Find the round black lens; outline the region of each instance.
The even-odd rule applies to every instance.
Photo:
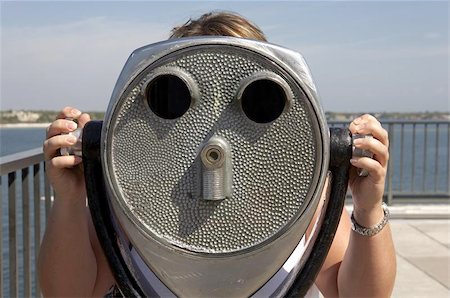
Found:
[[[157,116],[166,119],[175,119],[180,117],[188,110],[191,105],[191,95],[189,89],[184,81],[175,75],[168,74],[164,74],[153,79],[147,87],[147,101],[150,108]]]
[[[286,100],[286,95],[282,87],[277,83],[271,80],[263,79],[254,81],[247,85],[241,96],[241,104],[244,112],[248,118],[257,123],[268,123],[273,121],[279,117],[285,108]]]

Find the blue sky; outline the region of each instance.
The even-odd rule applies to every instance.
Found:
[[[297,1],[242,1],[116,2],[109,1],[93,2],[9,2],[1,1],[1,109],[59,109],[67,105],[76,106],[83,110],[101,111],[106,109],[117,77],[129,54],[135,49],[144,45],[166,39],[171,28],[210,10],[229,10],[237,12],[258,24],[268,37],[269,41],[301,52],[310,66],[325,111],[373,112],[388,111],[420,112],[425,111],[450,111],[448,82],[449,58],[449,1],[334,1],[319,2]]]

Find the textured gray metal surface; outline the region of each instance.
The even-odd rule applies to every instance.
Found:
[[[232,38],[194,39],[170,41],[137,50],[127,63],[117,83],[105,120],[102,137],[102,157],[108,191],[118,228],[136,249],[150,269],[177,295],[188,296],[248,296],[258,289],[279,269],[296,246],[305,232],[317,205],[328,168],[328,132],[322,112],[318,104],[313,83],[302,58],[296,53],[268,44]],[[253,78],[265,73],[282,80],[288,103],[281,116],[272,122],[263,124],[252,122],[243,112],[237,98],[242,88]],[[183,116],[172,120],[162,119],[152,112],[145,100],[142,90],[155,75],[166,72],[183,74],[195,98],[191,106]],[[213,137],[223,138],[229,144],[231,156],[232,182],[231,196],[221,200],[203,200],[200,195],[200,153],[204,145]]]
[[[278,233],[289,222],[298,217],[316,171],[316,137],[311,126],[304,95],[298,88],[292,91],[295,95],[292,107],[271,125],[252,123],[244,115],[235,99],[235,94],[239,91],[242,80],[257,72],[263,71],[280,72],[266,61],[245,57],[248,53],[224,48],[208,49],[167,57],[165,66],[179,67],[192,76],[198,85],[201,95],[198,103],[179,119],[171,121],[159,118],[147,107],[140,89],[154,70],[150,69],[143,73],[142,77],[118,109],[111,149],[116,181],[123,194],[121,198],[130,216],[157,237],[177,246],[193,251],[225,253],[250,247],[264,241]],[[213,135],[222,137],[230,143],[233,162],[233,196],[219,202],[200,201],[196,195],[199,185],[197,161],[199,147]]]

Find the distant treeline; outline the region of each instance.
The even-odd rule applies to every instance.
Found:
[[[30,123],[49,123],[56,119],[57,115],[58,115],[59,111],[46,111],[24,110],[7,110],[5,111],[0,111],[0,124]],[[85,112],[90,114],[92,120],[103,120],[105,112]]]
[[[46,111],[24,110],[7,110],[3,111],[0,111],[0,124],[31,123],[49,123],[54,120],[59,112],[57,111]],[[450,112],[433,112],[411,113],[387,112],[375,112],[377,113],[371,113],[379,119],[386,119],[431,120],[450,120]],[[327,120],[333,120],[344,121],[351,120],[364,113],[352,113],[330,112],[325,112]],[[93,120],[102,120],[105,114],[104,112],[87,112]]]

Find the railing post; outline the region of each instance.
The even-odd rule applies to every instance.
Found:
[[[436,147],[435,154],[435,162],[434,166],[435,170],[434,175],[435,179],[434,180],[434,192],[437,192],[438,188],[439,179],[437,179],[439,171],[438,170],[439,152],[439,123],[436,124],[435,139],[435,149]]]
[[[447,181],[450,181],[450,123],[447,123],[447,173],[446,178],[447,176]],[[449,195],[450,197],[450,183],[447,183],[447,195]]]
[[[426,193],[425,192],[426,186],[427,168],[427,159],[428,139],[428,125],[426,122],[424,125],[424,140],[423,142],[424,146],[423,157],[422,166],[423,170],[422,181],[422,192]]]
[[[416,150],[416,123],[413,123],[412,148],[412,157],[411,180],[411,192],[414,192],[414,188],[415,172],[415,168]]]
[[[16,173],[15,171],[8,174],[8,188],[9,198],[8,202],[9,232],[9,282],[10,286],[9,293],[9,297],[18,297],[18,285],[17,262],[17,248],[16,225]]]
[[[404,156],[403,152],[404,148],[404,130],[405,126],[404,123],[401,123],[401,132],[400,151],[400,159],[399,172],[400,170],[399,177],[399,192],[403,191],[403,174],[404,160]]]
[[[41,226],[41,200],[40,181],[41,173],[40,169],[41,169],[40,163],[38,163],[33,166],[33,173],[34,203],[34,261],[35,259],[34,265],[35,271],[34,278],[35,282],[34,293],[34,297],[40,297],[40,290],[38,278],[38,269],[36,265],[38,260],[39,252],[40,248],[41,234],[40,230]]]
[[[31,290],[30,267],[30,238],[29,205],[29,168],[27,167],[22,169],[22,216],[23,250],[23,263],[24,293],[24,297],[31,297]]]

